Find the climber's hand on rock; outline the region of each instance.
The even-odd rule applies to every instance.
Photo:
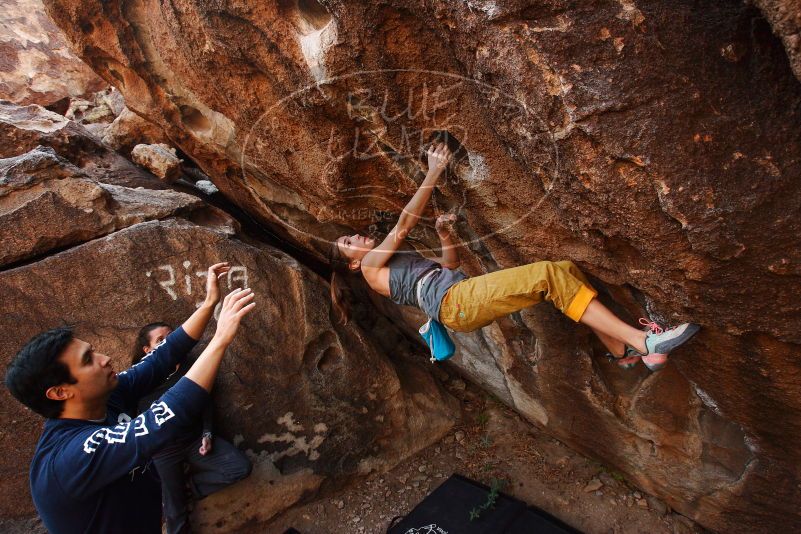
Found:
[[[431,145],[427,152],[429,173],[442,173],[447,166],[452,154],[445,143],[439,143]]]
[[[446,238],[450,236],[452,232],[452,225],[456,222],[457,218],[455,214],[443,214],[436,219],[435,228],[440,238]]]

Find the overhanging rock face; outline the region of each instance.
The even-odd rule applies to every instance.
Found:
[[[647,314],[670,323],[691,319],[705,327],[695,342],[675,355],[671,369],[651,377],[641,370],[626,375],[596,358],[584,333],[543,307],[459,339],[462,350],[456,365],[536,423],[579,449],[600,457],[705,526],[722,531],[801,528],[797,507],[801,499],[801,416],[801,350],[798,337],[801,309],[796,294],[801,281],[800,164],[801,87],[791,71],[786,51],[758,10],[743,3],[640,1],[598,3],[497,1],[364,3],[355,1],[248,3],[137,0],[121,3],[46,0],[48,10],[84,60],[124,94],[127,105],[164,129],[174,143],[201,167],[229,199],[297,245],[321,253],[329,240],[345,229],[386,230],[421,179],[417,150],[432,130],[448,129],[463,141],[468,153],[434,196],[437,210],[459,212],[464,267],[471,275],[541,259],[572,259],[607,288],[624,313]],[[437,244],[429,220],[413,238],[421,249]]]

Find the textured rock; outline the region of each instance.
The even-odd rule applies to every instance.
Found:
[[[63,113],[69,105],[70,99],[88,95],[105,87],[106,83],[68,49],[62,34],[45,13],[41,0],[3,0],[0,16],[0,98],[20,104],[37,104],[57,109]]]
[[[244,525],[258,521],[266,521],[300,500],[304,494],[315,493],[324,477],[314,474],[311,469],[303,470],[283,476],[270,461],[261,461],[257,459],[253,473],[249,478],[207,498],[199,502],[192,516],[192,524],[199,532],[238,532]],[[249,513],[241,513],[245,510]]]
[[[219,191],[210,180],[200,180],[194,183],[195,187],[207,195],[213,195],[219,192]]]
[[[203,204],[196,197],[177,192],[136,189],[90,181],[80,170],[56,155],[53,149],[41,147],[21,156],[0,160],[0,266],[29,259],[52,250],[71,246],[146,220],[156,220],[172,215],[181,209],[190,210]]]
[[[29,152],[40,146],[52,148],[56,154],[78,169],[93,180],[130,187],[145,187],[153,189],[164,189],[164,185],[151,174],[133,164],[121,155],[105,146],[82,126],[56,113],[51,112],[37,105],[17,106],[0,100],[0,158],[9,158]]]
[[[102,139],[115,121],[125,109],[124,97],[113,86],[106,89],[87,96],[85,99],[74,99],[70,101],[69,107],[64,114],[66,118],[82,125],[89,132],[98,139]]]
[[[93,101],[81,99],[76,99],[71,101],[70,106],[65,114],[65,117],[78,123],[83,125],[99,123],[102,124],[110,124],[117,116],[110,105],[106,102],[102,93],[97,93]]]
[[[137,164],[144,167],[162,180],[168,183],[172,183],[180,177],[182,160],[176,156],[175,149],[165,144],[157,144],[151,145],[141,144],[135,146],[131,153],[132,160]]]
[[[150,144],[167,143],[168,141],[164,133],[156,126],[126,108],[125,108],[103,132],[102,139],[103,143],[125,155],[130,155],[132,149],[139,144]]]
[[[78,334],[113,354],[116,368],[127,366],[131,344],[140,325],[159,318],[177,324],[192,312],[201,296],[206,265],[224,259],[235,264],[223,287],[247,285],[259,293],[259,310],[231,348],[216,386],[219,432],[248,450],[256,465],[249,480],[202,502],[195,512],[195,524],[206,531],[226,531],[267,519],[317,492],[323,482],[335,487],[355,475],[389,467],[447,433],[458,405],[410,356],[416,349],[383,323],[385,345],[372,342],[356,323],[344,328],[331,323],[326,283],[284,253],[239,234],[239,224],[223,212],[189,195],[166,189],[161,182],[94,140],[81,126],[36,106],[20,107],[0,103],[0,147],[13,154],[36,142],[48,144],[0,161],[0,291],[5,306],[0,325],[7,334],[0,344],[0,366],[5,366],[16,351],[33,333],[65,322],[76,326]],[[4,477],[0,489],[0,515],[7,530],[32,528],[27,518],[34,512],[28,493],[28,465],[42,421],[20,406],[4,389],[0,394],[0,447],[9,452],[0,462]]]
[[[797,503],[801,501],[801,401],[798,285],[801,278],[801,203],[798,154],[801,150],[801,87],[789,68],[786,52],[756,8],[744,3],[624,0],[606,3],[493,1],[367,3],[351,1],[224,4],[183,0],[169,4],[140,0],[110,5],[98,1],[46,0],[46,6],[82,58],[119,88],[130,108],[160,126],[179,149],[194,160],[230,200],[294,245],[319,252],[342,230],[386,231],[421,179],[416,157],[430,130],[450,129],[469,151],[435,195],[436,210],[459,212],[458,234],[466,243],[463,266],[471,275],[541,259],[572,259],[607,288],[625,314],[647,314],[669,323],[692,319],[705,327],[695,342],[675,355],[670,369],[652,376],[641,369],[627,374],[595,357],[587,333],[541,306],[459,339],[462,350],[455,364],[537,425],[587,454],[594,455],[680,512],[717,531],[799,530]],[[429,219],[413,237],[421,248],[437,244]]]
[[[588,492],[593,492],[600,489],[603,485],[603,483],[599,480],[594,478],[585,486],[583,491]]]

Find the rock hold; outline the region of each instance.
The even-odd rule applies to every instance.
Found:
[[[106,144],[124,155],[129,155],[135,146],[141,144],[159,144],[168,142],[166,135],[158,126],[146,120],[126,107],[103,132],[102,141]]]

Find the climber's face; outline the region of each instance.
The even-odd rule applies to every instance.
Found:
[[[342,236],[337,239],[337,246],[342,257],[347,259],[349,263],[349,267],[353,270],[358,270],[361,261],[367,253],[371,251],[376,245],[375,239],[357,234],[347,236]]]

